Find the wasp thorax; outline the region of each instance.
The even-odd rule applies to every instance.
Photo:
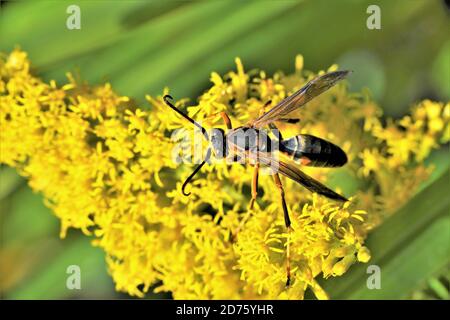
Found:
[[[273,142],[270,138],[265,130],[258,129],[246,127],[241,127],[230,131],[227,138],[227,142],[233,145],[242,150],[255,152],[257,151],[266,152],[270,152],[274,149]]]

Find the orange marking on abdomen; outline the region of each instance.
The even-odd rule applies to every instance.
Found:
[[[300,163],[303,165],[307,165],[312,162],[311,161],[309,158],[303,157],[300,159]]]

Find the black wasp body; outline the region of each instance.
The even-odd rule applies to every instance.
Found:
[[[225,134],[224,130],[217,128],[213,129],[210,135],[210,141],[217,159],[227,158],[232,153],[238,151],[249,153],[261,152],[268,153],[273,152],[277,150],[286,155],[296,162],[304,165],[320,167],[339,167],[344,165],[347,161],[347,157],[345,153],[341,148],[330,142],[314,136],[305,134],[295,136],[285,140],[271,138],[266,130],[249,127],[238,127]],[[277,135],[277,131],[273,134]]]

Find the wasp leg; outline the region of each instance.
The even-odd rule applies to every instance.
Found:
[[[290,241],[292,228],[286,203],[285,198],[284,190],[279,176],[277,172],[275,175],[274,173],[274,180],[276,185],[279,189],[281,198],[282,205],[284,216],[285,223],[287,230],[288,235],[287,239],[286,250],[286,275],[287,277],[286,284],[287,288],[290,284],[291,277],[290,254]]]
[[[226,113],[224,112],[218,112],[210,115],[205,118],[208,122],[209,121],[214,118],[218,116],[222,117],[228,129],[232,129],[232,124],[230,119]]]
[[[224,112],[220,112],[220,114],[224,121],[228,129],[232,129],[232,124],[230,119],[228,115]]]
[[[253,210],[255,201],[256,201],[258,192],[258,185],[259,169],[259,165],[258,161],[255,165],[254,169],[253,174],[251,189],[251,194],[252,196],[249,207],[250,210]]]

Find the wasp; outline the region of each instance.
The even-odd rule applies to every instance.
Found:
[[[268,111],[241,127],[233,128],[231,121],[227,114],[222,111],[221,115],[227,128],[227,132],[219,128],[212,129],[209,135],[205,128],[176,107],[169,101],[173,98],[169,95],[164,96],[164,101],[169,107],[200,129],[204,137],[209,143],[205,158],[185,181],[182,187],[182,193],[188,196],[184,188],[210,159],[212,152],[216,158],[221,159],[225,158],[237,162],[246,159],[254,168],[251,186],[251,197],[249,208],[253,209],[258,193],[258,178],[261,167],[272,167],[276,163],[276,170],[272,173],[275,184],[280,194],[281,206],[283,210],[285,225],[289,234],[292,229],[284,190],[279,174],[287,177],[298,183],[310,191],[337,201],[348,201],[348,199],[332,190],[301,171],[299,165],[319,167],[340,167],[346,164],[347,160],[346,153],[339,147],[331,142],[312,135],[302,134],[284,139],[273,122],[280,121],[288,121],[297,120],[287,118],[290,113],[301,107],[333,86],[348,75],[351,71],[334,71],[318,76],[307,83],[300,89],[280,102]],[[290,274],[289,239],[287,245],[287,277],[286,286],[290,285]],[[286,160],[274,159],[274,149],[280,153],[286,155]],[[271,137],[265,127],[269,127],[271,132],[277,132],[275,139]],[[269,101],[266,106],[272,103]]]

